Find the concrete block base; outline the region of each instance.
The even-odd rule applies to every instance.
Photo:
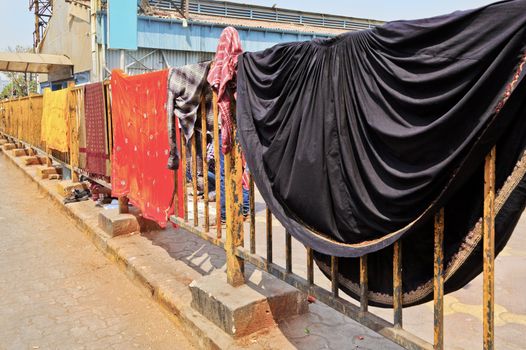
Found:
[[[263,271],[256,270],[251,275],[246,284],[239,287],[232,287],[227,282],[226,273],[219,273],[205,276],[198,280],[194,280],[189,286],[192,294],[192,307],[227,333],[235,338],[242,337],[267,328],[274,327],[276,323],[286,318],[308,312],[308,304],[306,295],[288,284]]]
[[[57,188],[58,192],[62,197],[66,197],[70,195],[74,190],[85,190],[89,188],[89,183],[85,182],[73,182],[70,180],[64,180],[57,183]]]
[[[140,232],[140,227],[137,218],[132,214],[119,214],[119,209],[108,209],[100,212],[98,218],[99,226],[101,229],[112,237],[128,234],[135,232]]]
[[[42,165],[46,163],[46,157],[40,156],[34,156],[28,155],[30,156],[23,157],[24,164],[27,166],[36,165]]]
[[[13,149],[12,152],[13,156],[18,157],[20,157],[28,155],[27,152],[27,150],[23,148],[15,148],[17,149]]]
[[[5,143],[2,147],[2,149],[5,151],[3,152],[9,151],[16,148],[15,144],[11,143]]]
[[[42,179],[48,179],[52,176],[50,175],[59,175],[59,177],[62,173],[62,169],[60,168],[44,166],[42,166],[38,168],[38,176]],[[53,176],[53,178],[56,178],[56,176]]]

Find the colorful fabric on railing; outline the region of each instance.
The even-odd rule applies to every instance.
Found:
[[[205,102],[207,117],[207,134],[211,135],[213,130],[212,92],[207,81],[207,77],[210,66],[210,62],[204,62],[170,69],[168,89],[168,127],[170,147],[170,156],[168,162],[168,168],[174,170],[178,168],[179,156],[177,148],[174,117],[177,117],[184,136],[187,143],[189,141],[194,132],[194,127],[201,132],[201,98],[205,97]]]
[[[219,110],[219,116],[221,121],[222,151],[225,154],[231,150],[233,133],[232,126],[231,100],[235,97],[235,81],[238,56],[243,52],[238,32],[234,27],[226,27],[222,32],[220,36],[213,64],[208,75],[208,81],[212,87],[217,93],[217,102]]]
[[[127,195],[131,202],[141,210],[144,217],[155,221],[164,228],[173,210],[173,203],[174,176],[173,172],[166,168],[169,154],[168,133],[166,125],[167,105],[167,94],[168,70],[133,76],[126,76],[121,70],[114,70],[111,76],[113,133],[112,192],[114,196],[120,196]]]
[[[106,175],[106,161],[107,155],[106,148],[106,116],[104,95],[103,91],[104,87],[102,82],[90,84],[85,86],[85,93],[84,102],[86,130],[86,172],[104,176]]]
[[[357,257],[368,253],[370,303],[384,306],[392,306],[392,248],[384,249],[400,239],[403,250],[403,297],[405,305],[416,304],[431,299],[433,294],[433,218],[441,207],[445,207],[444,260],[446,293],[462,287],[481,271],[481,221],[483,190],[483,169],[485,157],[493,146],[497,148],[496,251],[503,249],[526,203],[526,83],[524,66],[526,61],[526,0],[501,1],[479,9],[416,21],[398,21],[365,31],[347,33],[331,39],[281,44],[261,52],[243,54],[239,57],[237,119],[241,144],[258,188],[272,212],[293,236],[317,252],[316,259],[323,271],[330,276],[330,256]],[[339,262],[339,281],[344,290],[355,297],[359,295],[359,259],[341,258]]]
[[[45,89],[43,96],[43,107],[42,118],[41,139],[46,143],[46,147],[62,152],[67,152],[69,148],[68,143],[69,138],[68,134],[68,117],[69,107],[68,103],[69,89],[64,89],[56,91],[52,91],[49,89]]]

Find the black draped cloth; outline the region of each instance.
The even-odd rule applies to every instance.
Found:
[[[293,236],[316,251],[316,262],[327,275],[330,270],[330,255],[339,256],[340,282],[344,291],[355,297],[359,290],[359,256],[368,254],[370,304],[388,307],[392,305],[392,243],[401,238],[402,243],[403,289],[405,306],[431,300],[433,289],[433,216],[443,207],[445,211],[445,291],[451,292],[465,285],[482,271],[481,224],[485,157],[494,145],[497,151],[496,194],[496,251],[503,250],[526,204],[526,82],[522,68],[526,59],[526,0],[500,1],[482,8],[421,20],[391,22],[373,29],[347,33],[331,39],[281,44],[260,52],[245,53],[239,58],[237,112],[238,136],[258,188],[273,213]]]

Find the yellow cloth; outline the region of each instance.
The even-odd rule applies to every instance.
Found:
[[[43,104],[42,123],[41,136],[47,147],[62,152],[67,152],[69,148],[68,145],[68,130],[69,106],[68,101],[69,89],[64,89],[56,91],[55,92],[45,88],[43,96]]]

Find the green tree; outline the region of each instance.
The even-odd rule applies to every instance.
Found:
[[[33,93],[37,93],[37,83],[35,74],[8,72],[3,73],[7,76],[9,82],[0,93],[0,99],[10,98],[15,97],[23,97]],[[21,53],[32,52],[33,49],[31,48],[20,46],[16,46],[14,49],[10,47],[8,49],[9,52],[14,52]]]

